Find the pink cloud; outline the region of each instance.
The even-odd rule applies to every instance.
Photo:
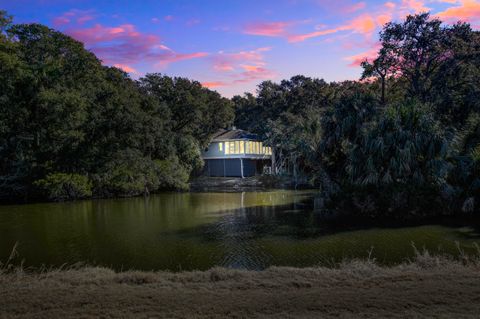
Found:
[[[462,21],[466,22],[475,23],[480,21],[480,1],[472,0],[457,0],[458,5],[454,7],[449,8],[444,11],[435,15],[443,21],[453,23],[458,21]]]
[[[276,73],[268,69],[261,67],[258,67],[247,70],[238,74],[234,76],[233,84],[248,83],[255,81],[263,81],[269,79],[270,79],[276,76]]]
[[[336,28],[317,31],[304,34],[300,34],[291,36],[288,37],[289,42],[299,42],[304,41],[308,39],[317,37],[336,33],[340,31],[350,30],[348,26],[342,26],[337,28]]]
[[[365,2],[359,2],[357,3],[353,3],[355,4],[344,6],[346,7],[342,9],[343,13],[352,13],[363,9],[367,6]]]
[[[181,61],[186,60],[201,58],[208,56],[208,53],[204,52],[186,53],[177,53],[170,51],[166,51],[168,52],[160,53],[156,53],[148,57],[152,59],[152,61],[156,60],[160,60],[155,64],[158,66],[164,66],[168,64]]]
[[[254,35],[266,36],[273,37],[277,37],[284,36],[288,33],[286,28],[293,24],[290,22],[256,22],[258,23],[248,24],[244,30],[244,33]]]
[[[368,6],[365,1],[345,0],[325,1],[327,0],[316,0],[317,4],[322,7],[322,11],[326,11],[335,14],[340,14],[347,15],[364,9]]]
[[[211,57],[213,68],[221,79],[212,81],[204,82],[204,86],[207,86],[211,88],[216,87],[233,86],[257,81],[261,81],[274,78],[277,73],[266,67],[264,53],[270,51],[271,47],[262,47],[253,50],[234,52],[229,53],[222,51]]]
[[[82,16],[77,19],[77,23],[82,24],[84,24],[86,22],[94,19],[94,17],[90,15],[84,15]]]
[[[362,62],[367,61],[371,62],[372,61],[377,57],[379,49],[380,49],[380,45],[379,43],[375,43],[372,47],[372,48],[367,51],[363,52],[359,54],[353,55],[345,58],[345,60],[350,61],[349,66],[352,67],[358,67],[360,66]]]
[[[85,11],[83,10],[73,9],[69,11],[68,11],[57,17],[53,19],[53,25],[56,27],[60,27],[71,23],[74,22],[77,24],[81,25],[89,21],[94,19],[93,11],[89,10]]]
[[[361,14],[351,19],[345,24],[335,27],[325,28],[307,33],[301,34],[291,35],[287,37],[290,42],[299,42],[318,37],[335,34],[339,32],[348,31],[351,33],[364,35],[365,37],[370,38],[374,35],[375,31],[380,29],[384,25],[395,18],[403,18],[408,14],[428,11],[431,9],[425,6],[425,2],[421,0],[401,0],[401,2],[397,4],[391,1],[386,2],[375,10],[368,13]]]
[[[405,15],[409,13],[414,13],[427,12],[431,10],[431,8],[427,7],[426,8],[425,1],[421,0],[402,0],[400,7],[401,13],[401,15]]]
[[[263,52],[269,51],[271,48],[267,47],[263,47],[254,50],[246,51],[242,51],[230,53],[226,53],[222,51],[212,57],[213,66],[215,70],[223,72],[232,72],[236,70],[240,69],[242,64],[246,64],[252,66],[264,66],[264,59]]]
[[[391,10],[395,9],[396,5],[395,3],[391,2],[386,2],[385,4],[384,2],[384,7],[390,10]]]
[[[71,20],[64,16],[62,16],[54,18],[53,23],[53,24],[55,27],[59,27],[63,25],[69,24]]]
[[[214,81],[212,82],[204,82],[200,83],[203,84],[201,85],[207,88],[212,88],[223,87],[228,85],[228,83],[221,81]]]
[[[168,15],[164,17],[164,20],[167,21],[173,21],[174,19],[175,18],[171,15]]]
[[[250,72],[262,72],[264,70],[261,66],[251,65],[241,65],[241,66],[245,71]]]
[[[127,65],[118,64],[114,64],[113,66],[122,70],[128,73],[136,74],[138,73],[136,69],[134,69],[134,68]]]
[[[382,26],[383,26],[389,22],[392,21],[392,15],[390,14],[381,14],[375,17],[377,25]]]
[[[375,29],[377,25],[375,20],[372,16],[368,14],[364,14],[352,20],[348,26],[350,28],[355,32],[365,34],[371,34]]]
[[[170,48],[163,44],[159,36],[138,31],[134,25],[130,24],[124,24],[116,26],[106,26],[98,24],[88,27],[82,27],[75,25],[65,30],[65,33],[84,43],[86,47],[92,51],[105,63],[111,65],[117,65],[126,72],[133,73],[129,70],[135,70],[131,65],[147,62],[152,63],[156,66],[164,66],[174,62],[205,57],[209,54],[205,52],[181,53],[176,52]]]
[[[308,39],[337,33],[343,31],[349,31],[366,35],[371,35],[376,28],[378,23],[375,18],[368,14],[364,14],[355,18],[348,23],[344,25],[334,28],[321,30],[308,33],[304,34],[293,35],[288,37],[289,42],[299,42],[304,41]]]

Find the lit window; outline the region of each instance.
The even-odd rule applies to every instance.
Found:
[[[235,154],[235,142],[231,141],[233,142],[229,142],[230,146],[230,154]]]
[[[225,154],[227,155],[231,154],[230,153],[229,143],[227,142],[225,142]]]
[[[244,154],[245,152],[245,143],[244,141],[240,141],[240,148],[239,152],[240,154]]]
[[[223,152],[223,142],[221,142],[218,144],[219,148],[219,152]]]
[[[239,143],[240,145],[239,141],[235,141],[235,154],[239,154],[240,152],[240,147]]]
[[[252,147],[252,143],[253,142],[249,141],[247,143],[247,153],[249,154],[253,153]]]

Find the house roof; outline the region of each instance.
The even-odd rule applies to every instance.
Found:
[[[238,140],[242,139],[247,140],[258,140],[258,136],[256,135],[240,129],[229,129],[231,130],[222,129],[213,135],[212,140],[213,142],[231,140]]]

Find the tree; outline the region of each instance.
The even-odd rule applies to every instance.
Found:
[[[384,111],[379,120],[366,130],[356,144],[350,146],[346,169],[349,180],[352,184],[373,194],[384,203],[378,208],[405,211],[418,209],[418,202],[424,208],[424,212],[417,212],[421,214],[427,212],[427,198],[435,197],[447,184],[447,177],[451,167],[449,159],[452,154],[450,144],[451,136],[441,128],[440,122],[436,121],[433,112],[426,106],[412,101],[389,107]],[[394,198],[401,198],[398,202],[394,203]],[[435,202],[429,202],[433,206]]]
[[[472,42],[473,33],[469,25],[460,23],[453,26],[443,26],[441,21],[437,19],[431,19],[428,13],[410,15],[401,23],[390,22],[386,24],[380,34],[380,42],[381,46],[378,56],[370,63],[366,61],[362,65],[364,69],[363,78],[373,77],[380,80],[382,89],[381,100],[384,105],[386,81],[397,82],[401,85],[405,85],[405,93],[407,97],[416,98],[423,103],[433,102],[433,93],[435,88],[443,85],[447,79],[445,70],[439,73],[442,67],[456,65],[462,60],[459,55],[461,49]]]
[[[347,82],[337,87],[338,95],[333,105],[326,110],[321,122],[323,134],[319,152],[323,168],[329,173],[333,180],[340,184],[344,183],[345,177],[345,169],[349,148],[354,144],[359,143],[363,132],[377,118],[378,102],[370,92],[366,90],[364,85],[357,83],[349,83]]]
[[[140,81],[134,81],[124,72],[116,68],[102,66],[99,60],[79,42],[61,33],[40,24],[11,24],[11,18],[4,12],[0,12],[0,147],[0,199],[23,199],[80,197],[75,190],[87,189],[78,184],[93,185],[91,196],[119,196],[143,194],[162,189],[185,188],[190,174],[202,166],[200,151],[215,131],[230,124],[233,119],[233,105],[229,100],[201,86],[198,82],[180,78],[171,78],[156,74],[148,75]]]
[[[155,98],[158,103],[165,105],[168,109],[171,115],[169,124],[172,131],[180,134],[193,135],[198,139],[200,145],[205,146],[211,135],[221,128],[228,126],[233,122],[234,112],[232,103],[227,99],[223,98],[217,93],[202,87],[200,83],[196,81],[191,81],[185,78],[172,78],[155,73],[157,74],[148,74],[139,80],[139,85],[146,94]]]
[[[379,52],[377,58],[371,63],[366,60],[360,64],[364,70],[361,77],[361,80],[367,80],[371,78],[378,78],[380,82],[381,88],[381,92],[380,103],[385,106],[386,102],[386,90],[387,80],[395,77],[397,73],[396,57],[392,55],[392,52],[385,47],[382,47]]]

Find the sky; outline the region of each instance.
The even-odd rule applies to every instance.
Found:
[[[480,29],[480,0],[367,0],[363,1],[335,0],[115,0],[0,0],[0,8],[14,16],[15,23],[41,23],[63,32],[84,43],[85,47],[95,53],[105,64],[123,69],[136,79],[148,73],[157,72],[171,76],[187,77],[195,80],[227,97],[246,92],[255,93],[257,85],[265,80],[280,81],[299,74],[331,81],[357,80],[361,73],[360,62],[375,55],[378,49],[378,33],[387,21],[401,21],[406,15],[428,11],[434,16],[449,24],[459,21],[469,22],[475,29]]]

